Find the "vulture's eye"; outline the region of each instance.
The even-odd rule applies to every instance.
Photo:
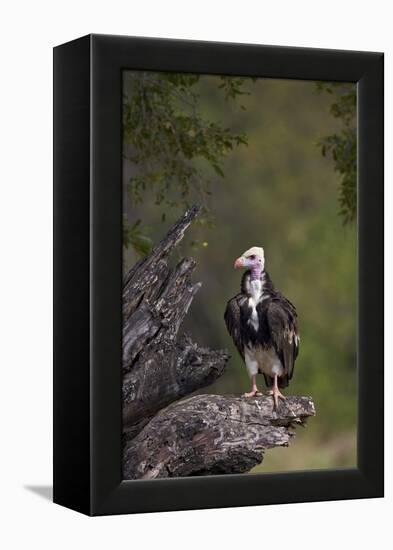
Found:
[[[252,260],[256,259],[255,258],[255,255],[250,255],[248,258]]]

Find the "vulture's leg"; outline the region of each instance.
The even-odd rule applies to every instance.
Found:
[[[277,375],[274,375],[273,380],[273,386],[272,390],[269,391],[268,394],[273,396],[274,406],[274,410],[277,410],[278,406],[278,400],[279,398],[283,400],[285,400],[285,396],[281,393],[278,387],[277,380],[278,379]]]
[[[255,374],[251,376],[252,386],[251,391],[243,394],[244,397],[253,397],[259,393],[258,390],[256,383],[256,376]]]
[[[247,350],[245,350],[245,359],[246,367],[252,383],[251,391],[243,394],[244,397],[253,397],[259,393],[256,383],[256,376],[258,372],[258,363],[256,360],[254,355]]]

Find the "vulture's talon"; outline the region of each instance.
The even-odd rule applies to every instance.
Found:
[[[261,393],[257,390],[253,390],[250,392],[246,392],[243,394],[242,395],[243,397],[248,398],[253,397]]]

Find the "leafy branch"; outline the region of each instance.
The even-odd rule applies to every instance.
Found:
[[[356,123],[356,87],[352,84],[333,82],[317,82],[317,88],[318,92],[325,92],[331,94],[334,98],[330,108],[331,115],[342,122],[342,130],[321,139],[318,144],[321,150],[323,156],[332,158],[334,162],[334,168],[341,176],[339,195],[340,214],[343,218],[344,224],[352,222],[356,219],[357,203],[357,146]]]
[[[127,224],[126,220],[124,220],[123,225],[123,245],[127,248],[131,246],[138,255],[143,256],[148,254],[152,247],[152,240],[147,236],[148,228],[142,226],[140,218],[133,224]]]
[[[248,144],[244,133],[237,133],[203,116],[199,111],[200,96],[201,92],[199,88],[200,75],[171,73],[155,73],[140,71],[126,73],[123,102],[123,155],[133,166],[133,173],[127,184],[128,205],[133,206],[143,203],[147,191],[153,194],[154,204],[161,207],[163,220],[168,208],[188,208],[192,201],[197,200],[203,207],[200,223],[206,223],[210,217],[207,198],[211,195],[212,177],[224,178],[223,160],[236,146]],[[226,101],[232,101],[248,93],[243,90],[244,78],[220,76],[217,88]],[[139,255],[146,253],[148,241],[143,233],[142,223],[130,227],[125,219],[124,247],[132,246]]]

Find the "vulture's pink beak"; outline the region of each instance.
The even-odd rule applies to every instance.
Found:
[[[238,257],[240,258],[237,258],[234,264],[234,268],[236,269],[238,268],[242,268],[243,266],[243,261],[242,257]]]

